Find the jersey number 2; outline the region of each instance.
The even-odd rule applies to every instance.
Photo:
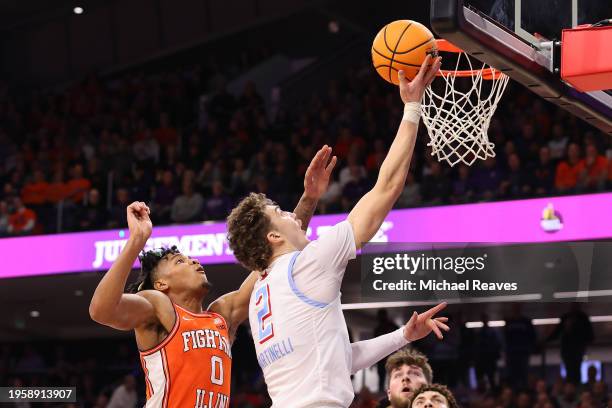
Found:
[[[271,307],[269,287],[267,284],[259,288],[256,292],[255,306],[258,308],[257,316],[258,320],[258,329],[259,343],[262,344],[274,336],[274,332],[272,320],[272,311]]]

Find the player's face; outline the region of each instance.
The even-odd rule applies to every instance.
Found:
[[[281,239],[287,242],[296,248],[300,250],[308,243],[305,232],[301,229],[302,223],[293,212],[282,211],[278,206],[269,205],[266,209],[266,213],[270,217],[272,224],[273,232],[277,232],[281,237]]]
[[[404,365],[391,371],[389,382],[388,397],[394,408],[401,408],[408,407],[408,400],[416,390],[422,386],[427,384],[427,380],[421,368],[415,365]]]
[[[177,254],[169,255],[165,261],[160,276],[160,278],[166,281],[168,287],[178,292],[187,291],[192,291],[208,287],[209,285],[204,269],[198,260],[190,258],[182,254]]]
[[[443,395],[436,391],[425,391],[417,396],[417,397],[413,402],[411,408],[448,408],[448,401]]]

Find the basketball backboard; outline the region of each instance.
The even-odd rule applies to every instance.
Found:
[[[431,27],[437,35],[448,40],[474,57],[500,70],[535,93],[567,110],[612,136],[612,92],[604,90],[592,92],[580,92],[562,80],[559,71],[561,30],[582,24],[595,23],[607,18],[612,18],[612,3],[608,1],[579,0],[431,0]]]

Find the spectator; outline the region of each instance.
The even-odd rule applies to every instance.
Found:
[[[608,404],[609,400],[608,387],[606,383],[602,381],[597,381],[592,385],[591,391],[594,402],[596,406],[605,406]]]
[[[347,164],[339,173],[339,181],[342,188],[351,181],[356,181],[367,178],[367,172],[364,166],[360,162],[359,157],[357,153],[353,153],[349,155],[347,160]]]
[[[398,200],[397,205],[402,208],[409,207],[413,207],[419,205],[421,202],[421,189],[420,184],[415,181],[414,174],[411,172],[409,172],[406,179],[406,183],[404,188]]]
[[[421,191],[422,193],[423,202],[430,204],[440,204],[448,201],[451,189],[447,176],[443,172],[441,165],[438,161],[432,161],[430,169],[430,174],[424,177],[422,181]]]
[[[366,168],[368,172],[378,172],[383,160],[386,156],[388,150],[383,140],[381,139],[376,139],[374,142],[374,150],[367,156],[366,163]]]
[[[160,154],[160,150],[158,142],[153,136],[150,128],[146,127],[137,138],[138,138],[133,146],[133,153],[136,160],[142,166],[149,171],[154,169],[154,165],[159,162]]]
[[[9,234],[16,235],[23,235],[32,233],[36,223],[36,213],[30,209],[26,208],[25,206],[19,198],[14,198],[14,205],[15,211],[10,215],[8,229]]]
[[[9,225],[9,221],[10,215],[7,202],[3,200],[0,200],[0,237],[5,237],[8,233]]]
[[[35,209],[44,205],[48,200],[49,184],[46,182],[44,174],[41,170],[34,171],[33,180],[30,182],[25,184],[21,192],[21,197],[24,204],[30,206]]]
[[[568,148],[568,160],[562,160],[557,166],[555,180],[555,186],[558,192],[563,193],[569,193],[576,192],[580,175],[584,169],[584,161],[580,161],[580,153],[579,146],[573,142]]]
[[[107,408],[135,408],[138,401],[137,394],[135,389],[136,383],[134,376],[130,375],[125,375],[123,382],[120,386],[116,388],[112,395],[108,404]]]
[[[153,182],[152,177],[150,172],[146,172],[145,169],[139,166],[134,166],[132,173],[132,178],[130,184],[130,197],[135,201],[149,202],[151,198],[152,192],[152,188]]]
[[[171,218],[174,223],[182,223],[195,221],[202,211],[204,202],[202,196],[198,193],[194,191],[192,182],[184,179],[182,189],[182,195],[180,195],[173,201],[171,212]]]
[[[512,304],[511,314],[506,320],[506,324],[504,327],[505,347],[506,367],[508,380],[511,385],[519,387],[525,387],[529,368],[529,358],[535,347],[536,336],[534,327],[530,319],[522,315],[520,303]]]
[[[411,408],[458,408],[458,405],[453,395],[448,388],[440,384],[432,384],[423,386],[415,392],[407,406]]]
[[[231,201],[228,195],[225,194],[223,184],[219,181],[214,181],[212,187],[212,196],[204,201],[204,212],[207,220],[224,220],[227,216],[232,207]]]
[[[241,197],[247,193],[247,188],[250,182],[251,173],[245,168],[245,163],[242,158],[238,158],[234,160],[234,169],[231,176],[230,187],[230,191],[234,196]]]
[[[586,145],[586,152],[585,159],[582,160],[583,164],[583,169],[580,178],[581,182],[587,191],[598,191],[603,189],[607,177],[608,165],[606,158],[598,153],[597,147],[591,143]]]
[[[398,325],[389,319],[387,309],[379,309],[377,313],[377,325],[374,330],[373,337],[377,337],[394,331],[398,329]],[[380,391],[384,390],[385,381],[386,379],[386,372],[385,365],[386,361],[384,359],[377,362],[378,382],[378,390]]]
[[[83,231],[100,229],[105,227],[106,212],[103,204],[101,201],[100,192],[94,188],[88,192],[85,202],[78,210],[78,217],[79,229]]]
[[[166,112],[162,112],[159,117],[159,126],[154,132],[154,137],[157,142],[161,147],[165,147],[170,145],[174,145],[178,144],[179,139],[178,134],[176,129],[170,125],[169,117]]]
[[[473,175],[473,184],[477,189],[475,192],[478,199],[485,200],[491,200],[497,198],[499,187],[501,180],[501,173],[497,167],[497,163],[495,158],[489,158],[482,163],[481,167],[476,168]]]
[[[546,146],[542,146],[539,151],[539,162],[535,165],[532,173],[534,177],[533,182],[533,187],[535,191],[535,194],[540,196],[548,194],[552,191],[555,179],[555,167],[550,156],[550,149]]]
[[[131,203],[131,198],[130,198],[128,189],[121,187],[116,190],[115,198],[115,202],[112,206],[110,210],[107,225],[108,228],[117,228],[125,224],[126,210],[127,206]]]
[[[354,165],[349,167],[350,171],[350,176],[349,181],[347,181],[342,190],[342,199],[341,197],[343,211],[350,211],[361,197],[366,194],[370,187],[368,182],[364,175],[362,166]]]
[[[87,192],[91,187],[91,181],[84,177],[83,172],[83,167],[81,164],[77,164],[72,167],[71,174],[71,178],[67,184],[67,198],[76,204],[82,203],[84,197]]]
[[[501,195],[507,198],[514,197],[518,198],[528,195],[531,191],[530,181],[526,173],[522,169],[520,160],[517,154],[511,153],[508,157],[508,171],[500,185]]]
[[[478,332],[475,339],[474,349],[476,374],[480,389],[486,389],[484,383],[485,379],[488,383],[488,389],[495,389],[497,385],[497,363],[501,355],[501,343],[498,334],[489,325],[489,320],[488,315],[482,314],[481,318],[483,323],[483,327]]]
[[[567,373],[566,380],[576,385],[581,385],[580,368],[588,344],[592,342],[594,337],[592,326],[588,316],[582,311],[579,303],[576,302],[572,304],[570,311],[566,313],[561,317],[561,321],[555,328],[547,340],[561,339],[561,356]]]
[[[549,141],[548,146],[550,153],[551,158],[556,161],[561,159],[564,156],[568,142],[568,138],[565,134],[563,127],[559,124],[555,124],[553,127],[553,138]]]
[[[70,191],[67,183],[65,183],[64,177],[64,173],[62,169],[57,169],[54,173],[52,181],[49,185],[48,192],[48,197],[51,204],[56,204],[64,200],[68,197]]]
[[[405,348],[400,350],[388,357],[385,365],[386,369],[386,375],[389,380],[388,384],[387,395],[391,408],[398,408],[405,407],[415,392],[422,386],[431,384],[433,375],[432,369],[424,355],[417,351],[409,348]]]
[[[174,176],[171,170],[165,170],[161,172],[161,178],[154,188],[153,201],[153,208],[152,215],[156,221],[163,222],[169,222],[172,205],[178,195],[177,189],[174,184]]]
[[[562,394],[555,395],[557,400],[557,405],[561,408],[572,408],[576,407],[577,400],[576,391],[576,385],[570,382],[568,382],[563,385]]]
[[[452,192],[451,201],[454,203],[463,203],[473,201],[474,191],[470,177],[470,168],[466,165],[460,165],[458,168],[458,178],[453,182],[452,187]]]
[[[98,396],[95,403],[92,408],[107,408],[109,403],[109,399],[107,395],[103,393],[102,393],[98,395]]]

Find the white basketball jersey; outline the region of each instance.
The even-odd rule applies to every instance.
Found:
[[[351,362],[351,348],[346,325],[341,308],[339,287],[347,261],[355,256],[354,242],[350,224],[343,222],[329,231],[328,243],[313,241],[302,251],[284,255],[275,260],[268,273],[257,281],[250,299],[249,317],[258,360],[263,372],[274,408],[333,408],[348,407],[355,396],[350,378]],[[338,281],[335,299],[327,304],[307,296],[295,283],[294,274],[296,268],[300,268],[300,278],[322,276]],[[319,279],[320,285],[326,285],[326,279]],[[327,252],[333,259],[326,261]]]

